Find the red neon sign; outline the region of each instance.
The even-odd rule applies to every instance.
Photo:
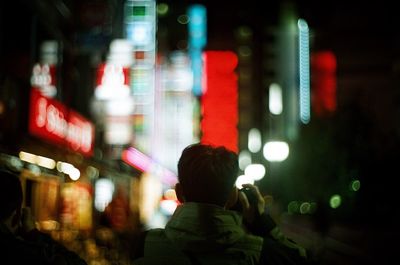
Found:
[[[237,128],[238,118],[238,97],[237,76],[235,71],[238,61],[236,54],[229,51],[206,51],[204,57],[204,92],[201,99],[202,111],[202,116],[201,125],[202,135],[201,142],[217,145],[222,145],[231,150],[237,152],[238,150],[238,132]]]
[[[312,94],[312,105],[313,109],[317,116],[323,117],[331,114],[336,111],[337,104],[336,95],[336,73],[337,63],[335,54],[330,51],[320,51],[312,54],[311,61],[311,74],[312,79],[311,80],[313,89]]]
[[[53,99],[48,98],[44,96],[36,89],[32,87],[31,92],[31,100],[29,120],[29,132],[33,135],[56,144],[65,145],[75,151],[83,154],[89,156],[93,155],[94,131],[94,125],[89,121],[75,111],[70,110],[61,103]]]

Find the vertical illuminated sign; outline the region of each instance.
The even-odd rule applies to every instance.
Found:
[[[40,63],[36,63],[33,68],[31,76],[31,86],[37,88],[44,96],[52,98],[57,95],[56,78],[56,71],[58,59],[58,43],[55,41],[45,41],[41,44],[40,51]]]
[[[307,22],[302,19],[298,19],[299,41],[299,84],[300,94],[299,92],[300,119],[302,123],[307,124],[310,120],[310,67],[309,44],[309,30]]]
[[[202,111],[203,109],[201,124],[202,137],[201,142],[224,146],[233,151],[238,152],[238,131],[237,127],[238,119],[238,96],[237,75],[235,71],[238,63],[238,59],[235,53],[228,51],[208,51],[204,53],[204,70],[205,86],[204,93],[201,99]]]
[[[133,52],[134,62],[131,68],[130,86],[135,103],[135,108],[133,116],[134,120],[134,139],[133,143],[141,150],[147,153],[151,152],[151,141],[154,132],[155,86],[155,62],[156,44],[155,40],[156,28],[156,19],[155,6],[156,4],[154,0],[143,0],[141,1],[127,0],[124,6],[124,15],[125,37],[133,45]]]
[[[312,55],[311,65],[312,73],[312,85],[313,89],[312,98],[313,112],[319,117],[328,115],[332,113],[336,110],[336,70],[337,64],[335,55],[330,51],[320,51]]]
[[[191,64],[193,75],[193,86],[192,90],[194,95],[199,96],[202,94],[202,56],[201,58],[203,48],[204,48],[207,42],[206,21],[206,8],[201,5],[197,4],[189,7],[188,11],[188,15],[190,19],[188,25],[188,30],[189,36],[188,40],[189,46],[189,53],[191,60]]]

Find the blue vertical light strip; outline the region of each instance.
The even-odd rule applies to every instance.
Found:
[[[299,39],[299,73],[300,95],[300,119],[303,124],[309,124],[311,116],[310,105],[310,66],[309,43],[309,30],[307,22],[302,19],[298,19]]]
[[[204,6],[197,4],[190,6],[187,11],[189,18],[188,29],[189,37],[188,41],[189,45],[189,55],[191,59],[191,66],[193,74],[193,86],[192,91],[195,96],[200,96],[202,93],[202,51],[205,46],[207,42],[207,33],[206,29],[207,25],[206,20],[207,20],[206,9]]]

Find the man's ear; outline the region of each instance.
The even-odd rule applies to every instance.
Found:
[[[176,183],[175,188],[176,195],[178,200],[180,201],[178,202],[184,203],[185,201],[183,193],[182,187],[180,183]]]

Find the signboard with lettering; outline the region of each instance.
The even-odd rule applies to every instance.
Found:
[[[61,103],[53,99],[48,98],[42,95],[39,90],[32,88],[31,92],[29,120],[29,132],[33,135],[50,142],[63,145],[75,151],[90,157],[93,153],[94,135],[94,125],[85,118],[76,112],[69,109]]]

